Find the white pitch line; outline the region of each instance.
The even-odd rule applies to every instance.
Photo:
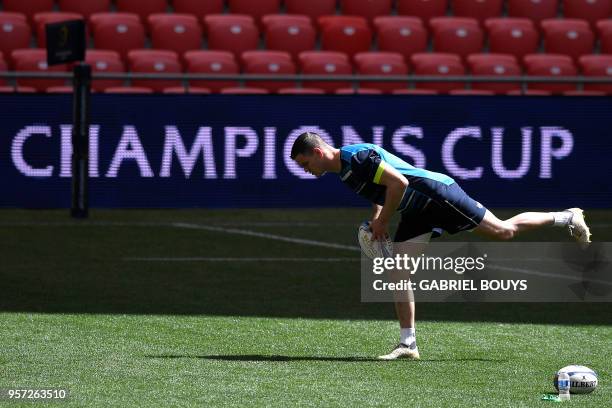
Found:
[[[128,258],[123,258],[123,261],[134,262],[142,261],[165,262],[247,262],[349,262],[360,261],[360,258],[350,258],[346,257],[336,258],[301,258],[279,257],[130,257]]]
[[[251,236],[299,244],[329,248],[348,250],[356,252],[360,251],[359,247],[354,246],[290,237],[280,235],[235,228],[226,228],[218,226],[177,222],[166,223],[144,222],[115,222],[93,221],[87,221],[83,222],[36,222],[10,223],[0,223],[0,227],[5,226],[14,226],[18,227],[25,226],[70,227],[76,226],[81,227],[89,226],[116,227],[166,227],[192,229],[220,232],[230,234]],[[284,226],[289,225],[284,222]]]
[[[305,245],[315,246],[329,248],[349,250],[351,251],[360,252],[360,248],[353,246],[327,242],[323,242],[306,239],[289,237],[285,236],[242,229],[217,227],[197,224],[183,223],[172,223],[173,226],[180,228],[192,229],[210,231],[221,232],[229,234],[250,236],[275,240]]]
[[[8,222],[0,222],[0,227],[173,227],[169,222],[148,222],[130,221],[126,222],[120,221],[102,221],[82,220],[80,221],[40,221]]]
[[[240,227],[244,226],[251,227],[316,227],[339,226],[351,226],[355,225],[355,222],[331,222],[327,223],[319,222],[303,222],[297,221],[293,222],[287,221],[280,221],[258,222],[237,222],[212,222],[211,224],[228,227]]]
[[[353,251],[361,251],[358,247],[354,246],[296,238],[273,234],[235,228],[226,228],[218,226],[207,225],[177,222],[168,223],[142,222],[115,222],[93,221],[88,221],[84,222],[42,222],[4,223],[0,223],[0,226],[48,226],[53,227],[78,226],[82,227],[87,226],[122,227],[128,226],[141,227],[171,227],[178,228],[195,229],[225,233],[230,234],[251,236],[305,245],[316,246],[328,248],[341,249]],[[289,225],[284,222],[284,226]]]

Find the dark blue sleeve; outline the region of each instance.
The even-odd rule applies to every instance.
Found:
[[[354,174],[360,179],[364,181],[373,181],[381,161],[380,155],[375,151],[371,149],[364,149],[354,154],[351,159],[351,168]]]

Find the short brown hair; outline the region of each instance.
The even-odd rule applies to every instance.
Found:
[[[325,143],[323,139],[317,134],[313,132],[307,132],[300,134],[293,144],[290,157],[294,160],[299,154],[308,155],[312,153],[314,148],[323,146]]]

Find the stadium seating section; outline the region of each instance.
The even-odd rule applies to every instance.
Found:
[[[46,23],[83,18],[87,21],[88,50],[85,57],[95,73],[242,74],[271,76],[301,74],[345,77],[340,79],[291,81],[270,79],[237,81],[191,78],[187,81],[139,79],[95,79],[92,85],[95,92],[130,93],[327,94],[424,94],[483,95],[516,94],[612,95],[612,84],[563,82],[548,83],[490,82],[477,79],[482,76],[557,76],[612,77],[612,0],[243,0],[1,0],[0,5],[0,71],[68,72],[70,65],[46,66]],[[70,92],[69,81],[55,78],[21,78],[17,80],[0,79],[0,92]],[[474,80],[469,83],[440,81],[372,80],[349,81],[347,77],[353,74],[378,76],[442,76],[471,75]]]

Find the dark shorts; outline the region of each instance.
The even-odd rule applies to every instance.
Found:
[[[475,229],[480,223],[486,212],[486,208],[466,194],[456,182],[447,186],[443,184],[436,192],[436,197],[431,200],[425,208],[417,213],[408,211],[402,212],[402,217],[394,238],[394,242],[402,242],[432,231],[434,238],[440,236],[443,230],[453,235],[458,232]]]

